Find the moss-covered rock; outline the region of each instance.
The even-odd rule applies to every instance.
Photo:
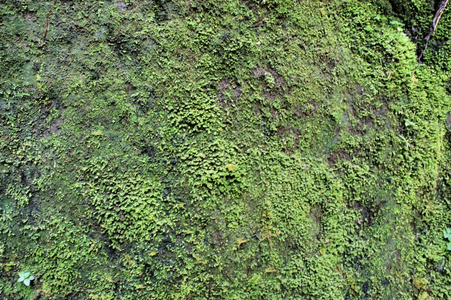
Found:
[[[450,298],[449,253],[442,233],[450,224],[450,152],[451,112],[449,60],[446,55],[451,15],[447,9],[420,65],[418,59],[436,7],[419,1],[342,1],[242,0],[220,1],[211,0],[131,1],[10,1],[1,5],[0,102],[0,296],[7,299],[252,299],[323,298],[327,299]],[[35,276],[30,287],[16,281],[21,270]]]

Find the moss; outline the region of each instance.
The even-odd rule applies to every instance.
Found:
[[[433,8],[410,1],[226,1],[157,1],[49,2],[14,1],[1,5],[1,64],[0,207],[0,295],[7,299],[42,298],[132,299],[213,298],[239,299],[272,298],[346,298],[373,299],[426,297],[449,298],[449,257],[441,232],[450,225],[449,202],[450,100],[446,45],[431,45],[445,40],[449,24],[446,14],[421,65],[416,61],[421,41],[413,36],[412,25],[427,28]],[[18,272],[28,270],[37,278],[29,288],[15,282]],[[50,27],[44,42],[47,19]]]

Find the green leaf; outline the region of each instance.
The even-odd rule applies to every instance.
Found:
[[[22,282],[23,281],[30,276],[30,272],[21,272],[20,271],[19,276],[18,282]]]
[[[30,276],[30,272],[20,272],[19,275],[20,277],[24,277],[25,278],[29,276]]]
[[[451,241],[451,228],[447,228],[444,232],[444,238],[447,239]]]
[[[444,238],[449,239],[451,242],[451,228],[447,228],[444,232]]]
[[[447,250],[451,251],[451,243],[447,243]]]
[[[20,272],[18,282],[23,282],[26,286],[30,286],[31,281],[35,279],[35,277],[29,272]]]

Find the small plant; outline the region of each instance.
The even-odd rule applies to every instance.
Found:
[[[31,281],[35,279],[35,277],[29,272],[20,272],[18,282],[23,282],[26,286],[30,286]]]
[[[450,250],[451,252],[451,228],[447,228],[444,232],[444,238],[447,239],[447,250]]]

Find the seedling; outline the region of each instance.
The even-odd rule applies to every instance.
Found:
[[[447,239],[447,250],[450,250],[451,252],[451,228],[447,228],[444,232],[444,238]]]
[[[31,281],[35,279],[35,277],[29,272],[20,272],[18,282],[23,282],[26,286],[30,286]]]

